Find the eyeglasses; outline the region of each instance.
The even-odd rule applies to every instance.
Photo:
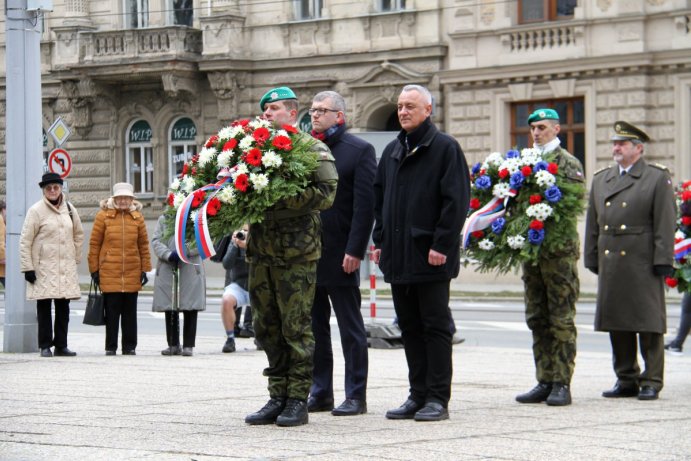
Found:
[[[49,184],[43,187],[47,191],[58,191],[63,187],[59,184]]]
[[[308,112],[309,115],[315,115],[321,116],[325,115],[326,112],[340,112],[339,110],[329,109],[317,108],[315,109],[309,109]]]

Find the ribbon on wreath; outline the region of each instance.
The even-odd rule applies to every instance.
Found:
[[[675,260],[679,261],[687,256],[691,251],[691,238],[687,238],[675,244],[674,250],[675,254]]]
[[[505,214],[509,199],[516,196],[517,191],[511,189],[505,198],[495,197],[482,207],[473,213],[466,219],[462,232],[462,241],[463,249],[467,248],[469,243],[471,234],[476,231],[483,230],[490,226],[493,221]]]
[[[232,180],[229,169],[224,169],[216,177],[220,180],[215,183],[207,185],[189,194],[178,208],[175,219],[175,233],[174,237],[176,249],[181,261],[191,265],[187,252],[185,242],[185,231],[194,198],[196,192],[201,191],[205,192],[210,191],[214,191],[206,197],[205,201],[199,208],[193,220],[193,225],[196,245],[202,260],[209,258],[216,254],[213,242],[208,228],[207,207],[211,199]]]

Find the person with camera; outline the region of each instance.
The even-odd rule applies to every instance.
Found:
[[[231,242],[222,261],[223,266],[227,271],[229,282],[225,288],[222,298],[221,307],[221,314],[222,320],[226,333],[226,341],[222,350],[225,353],[230,353],[236,351],[235,338],[236,309],[249,304],[248,279],[248,266],[245,260],[246,238],[249,226],[245,224],[242,229],[235,232],[232,236]]]
[[[161,354],[167,356],[179,355],[186,356],[192,356],[195,345],[198,312],[205,310],[206,294],[205,271],[197,249],[188,249],[187,253],[190,263],[186,263],[181,260],[176,250],[174,236],[163,240],[163,236],[167,227],[165,216],[160,216],[151,243],[154,253],[158,259],[155,275],[153,303],[151,308],[155,312],[164,312],[165,318],[166,335],[168,347],[162,350]],[[183,343],[181,349],[180,342],[180,324],[179,313],[183,312]]]

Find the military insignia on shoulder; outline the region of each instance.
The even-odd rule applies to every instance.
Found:
[[[607,170],[611,168],[611,165],[609,165],[604,167],[603,167],[598,170],[594,172],[594,175],[596,175]]]
[[[653,162],[654,163],[650,163],[650,165],[661,170],[669,172],[669,169],[664,165],[659,163]]]

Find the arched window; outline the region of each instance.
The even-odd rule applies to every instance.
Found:
[[[126,159],[126,180],[134,186],[134,192],[138,194],[149,194],[153,193],[153,173],[154,169],[153,160],[153,149],[151,144],[152,132],[150,125],[144,120],[136,120],[130,127],[127,132]]]
[[[171,126],[169,137],[169,182],[171,182],[176,176],[180,174],[184,163],[197,153],[197,149],[195,139],[197,132],[194,122],[189,118],[183,117],[174,122]]]

